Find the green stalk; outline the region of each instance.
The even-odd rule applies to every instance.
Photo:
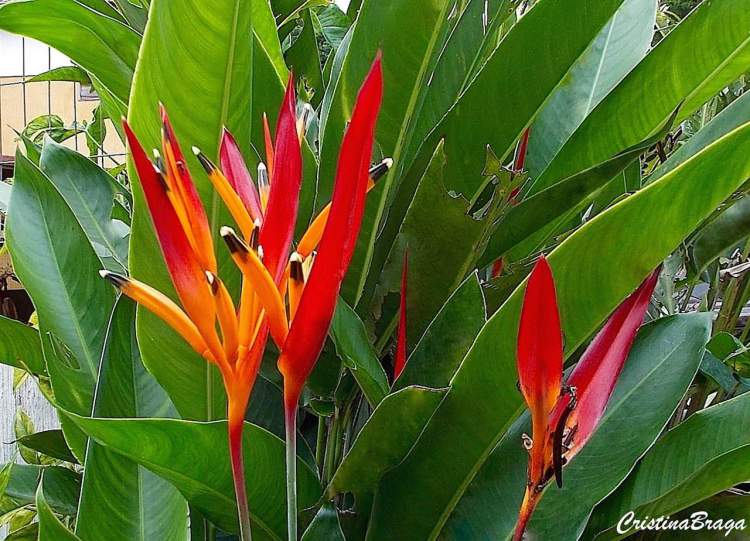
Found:
[[[289,541],[297,541],[297,498],[296,475],[296,400],[291,405],[288,401],[285,405],[286,447],[286,465],[287,519],[288,537]]]

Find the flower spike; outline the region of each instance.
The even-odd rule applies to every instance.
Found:
[[[183,310],[167,296],[149,286],[131,278],[106,270],[100,270],[99,274],[114,285],[121,292],[159,317],[184,339],[197,353],[215,363],[215,361],[204,340],[194,323],[190,320]]]
[[[562,347],[556,308],[545,308],[543,304],[554,305],[554,287],[550,269],[545,260],[541,257],[528,281],[522,312],[518,343],[518,368],[521,389],[532,415],[532,434],[527,486],[513,537],[514,541],[521,541],[529,520],[551,478],[555,477],[558,486],[562,486],[563,468],[589,440],[602,417],[644,317],[661,269],[654,270],[634,293],[622,302],[593,340],[571,373],[566,384],[562,384]]]
[[[270,193],[260,236],[260,242],[265,250],[265,264],[277,284],[279,284],[285,268],[289,251],[292,241],[297,215],[302,172],[301,153],[296,124],[296,99],[293,76],[291,74],[277,124],[276,137],[276,145],[274,150],[275,162],[272,172]]]

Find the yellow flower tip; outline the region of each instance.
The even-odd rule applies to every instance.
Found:
[[[206,278],[211,290],[214,295],[218,292],[219,284],[217,278],[213,273],[209,271],[205,271]]]
[[[246,253],[250,250],[248,248],[237,235],[235,231],[230,226],[222,226],[220,229],[220,234],[227,245],[231,253]]]
[[[121,288],[128,283],[128,278],[122,275],[103,269],[99,270],[99,275],[113,284],[116,288],[120,289]]]
[[[303,258],[299,253],[295,252],[290,256],[290,277],[293,281],[298,282],[304,282],[305,278],[303,268]]]
[[[259,219],[255,221],[254,227],[250,236],[249,241],[249,245],[252,250],[257,250],[259,245],[260,227],[260,221]]]
[[[214,164],[204,155],[198,147],[192,146],[192,151],[206,172],[206,173],[211,174],[216,168]]]
[[[375,182],[385,176],[392,167],[394,162],[392,158],[385,158],[379,163],[370,168],[369,175],[372,181]]]
[[[258,164],[258,189],[261,200],[261,206],[264,211],[270,194],[270,183],[267,166],[262,162]]]

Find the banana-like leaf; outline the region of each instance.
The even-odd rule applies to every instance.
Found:
[[[393,385],[393,390],[399,390],[411,385],[418,385],[434,388],[447,387],[469,348],[486,321],[484,298],[478,277],[476,272],[467,278],[452,294],[429,325],[409,356],[403,371]]]
[[[549,257],[555,278],[567,352],[575,351],[597,328],[612,310],[725,198],[750,176],[750,164],[745,157],[750,150],[750,125],[745,125],[711,145],[666,176],[594,218],[565,240]],[[470,482],[522,409],[522,398],[515,385],[515,349],[518,316],[523,290],[521,285],[486,324],[451,382],[451,388],[405,460],[383,477],[376,497],[371,524],[372,539],[391,539],[396,528],[400,539],[435,539]],[[707,190],[706,176],[716,179]],[[455,434],[460,434],[461,446],[456,445]]]
[[[417,340],[453,291],[457,288],[474,266],[477,256],[485,242],[485,235],[492,225],[489,217],[476,219],[468,213],[471,204],[461,196],[455,196],[446,189],[448,182],[445,172],[447,166],[442,144],[439,144],[413,198],[390,254],[389,258],[381,272],[381,281],[375,292],[373,304],[379,310],[385,296],[390,293],[399,292],[401,288],[401,270],[406,250],[409,254],[409,291],[407,297],[407,311],[408,315],[407,336],[409,340]]]
[[[61,66],[39,74],[27,79],[27,82],[60,81],[64,81],[77,82],[84,85],[91,85],[91,79],[86,71],[77,66]]]
[[[220,135],[224,125],[232,132],[243,151],[249,154],[253,93],[251,88],[252,74],[251,3],[238,0],[223,0],[207,3],[196,0],[153,0],[143,40],[129,108],[129,122],[146,149],[159,147],[160,133],[159,102],[163,103],[168,112],[177,136],[184,147],[196,146],[217,163]],[[138,336],[144,364],[165,389],[184,418],[209,420],[223,417],[225,413],[225,395],[218,371],[193,352],[188,345],[155,316],[142,309],[137,320]],[[134,211],[131,242],[130,267],[134,276],[168,294],[173,291],[152,226],[135,170],[130,169],[134,187]],[[209,215],[210,224],[218,239],[218,227],[230,222],[227,211],[192,153],[186,152],[187,162]],[[226,251],[219,251],[220,273],[230,288],[237,289],[239,276]],[[220,242],[216,242],[217,249],[224,250]]]
[[[140,35],[112,15],[114,10],[102,1],[98,11],[87,6],[85,2],[65,0],[30,0],[5,3],[0,8],[0,29],[39,40],[65,54],[85,70],[98,78],[106,88],[121,100],[127,103],[140,43]]]
[[[620,539],[626,536],[616,533],[615,525],[626,512],[634,510],[636,517],[670,515],[734,485],[746,481],[750,476],[750,420],[747,414],[750,403],[750,395],[746,393],[728,401],[720,403],[695,414],[660,438],[622,485],[596,508],[586,531],[585,539]]]
[[[420,387],[407,387],[388,396],[379,405],[365,424],[336,472],[330,487],[336,492],[352,492],[356,494],[372,493],[382,475],[403,460],[445,393],[445,389],[431,389]]]
[[[563,470],[563,487],[549,486],[532,519],[528,532],[541,539],[576,540],[578,531],[585,525],[592,507],[626,476],[638,459],[655,441],[678,403],[688,388],[698,368],[710,330],[710,317],[706,314],[690,314],[661,319],[641,328],[604,415],[591,439],[581,451]],[[507,539],[513,532],[525,486],[528,455],[521,442],[522,433],[530,433],[530,417],[525,412],[507,433],[472,482],[450,518],[443,533],[446,539]],[[637,417],[637,430],[632,426]]]
[[[360,257],[364,272],[373,269],[364,287],[363,303],[369,304],[379,276],[379,270],[384,266],[415,190],[439,141],[443,138],[447,165],[444,176],[447,189],[460,193],[472,201],[491,178],[483,175],[487,159],[487,145],[502,159],[511,151],[524,130],[559,86],[566,84],[568,72],[621,5],[623,0],[583,1],[564,4],[556,1],[544,0],[539,2],[517,22],[472,76],[464,91],[431,132],[423,135],[415,133],[412,145],[415,149],[409,152],[400,164],[401,156],[396,155],[396,167],[404,175],[396,180],[398,192],[388,196],[394,200],[374,247],[366,247],[371,252]],[[564,33],[548,32],[549,28],[566,28]],[[529,72],[534,74],[533,85],[528,79]],[[356,256],[353,268],[359,269]],[[380,214],[372,219],[380,221]]]
[[[337,354],[349,369],[359,385],[371,407],[375,408],[388,393],[388,381],[384,370],[370,342],[364,325],[356,313],[343,299],[339,299],[331,326],[330,335],[335,345]]]
[[[588,168],[647,138],[655,132],[679,105],[680,111],[676,123],[687,117],[711,97],[747,70],[750,65],[750,41],[745,30],[750,24],[750,0],[726,0],[719,2],[703,3],[652,50],[604,100],[596,107],[558,153],[535,184],[535,189],[542,189],[561,179]],[[658,87],[658,96],[654,97],[643,90]]]
[[[379,49],[383,52],[384,95],[376,129],[376,140],[383,156],[394,156],[398,168],[400,150],[406,142],[406,128],[417,109],[420,98],[425,88],[432,56],[438,51],[450,3],[446,0],[397,0],[387,3],[376,0],[367,0],[363,4],[351,33],[349,46],[339,48],[341,55],[339,64],[333,72],[321,109],[320,130],[320,165],[318,173],[318,208],[327,203],[331,195],[339,146],[360,85]],[[363,287],[379,220],[384,211],[391,175],[382,181],[383,186],[370,193],[355,255],[349,269],[341,295],[351,304],[355,304]],[[395,53],[408,48],[409,54]]]
[[[45,374],[46,370],[38,331],[32,327],[15,320],[0,316],[0,363],[17,368],[25,369],[34,374],[38,375]]]
[[[86,415],[90,414],[94,388],[108,320],[114,301],[114,292],[98,275],[101,263],[71,210],[48,177],[25,157],[17,152],[11,210],[8,219],[8,241],[16,272],[33,300],[38,315],[44,354],[56,401],[67,410]],[[66,438],[77,458],[82,462],[85,442],[81,433],[63,420]]]
[[[75,422],[98,442],[145,467],[174,485],[190,503],[221,529],[230,532],[238,532],[235,498],[227,442],[227,424],[223,420],[205,423],[166,419],[108,419],[76,417]],[[284,486],[285,471],[284,458],[284,442],[263,429],[246,422],[243,435],[244,462],[250,513],[253,524],[253,534],[263,539],[286,540],[286,508],[284,491],[279,489]],[[312,506],[321,495],[321,489],[315,472],[304,462],[298,460],[298,505],[301,510]]]
[[[569,72],[566,83],[553,93],[546,105],[534,121],[529,140],[526,164],[532,178],[536,178],[546,167],[571,135],[598,104],[647,53],[651,45],[656,14],[657,2],[653,0],[625,0],[596,38]]]
[[[20,464],[13,464],[10,470],[10,475],[0,507],[0,514],[34,503],[35,496],[43,474],[45,478],[45,494],[48,503],[55,513],[68,516],[76,515],[81,483],[80,475],[67,468],[59,466],[43,466]]]
[[[72,463],[77,463],[77,459],[72,454],[60,429],[42,431],[27,435],[19,438],[17,443],[29,449],[32,449],[46,456]]]
[[[81,541],[78,537],[65,527],[61,521],[55,516],[45,498],[45,481],[43,476],[37,490],[35,500],[39,523],[39,530],[38,537],[39,541]]]
[[[145,468],[90,439],[87,448],[85,472],[76,525],[76,534],[84,541],[97,541],[106,530],[111,541],[145,541],[153,539],[168,541],[184,541],[188,531],[186,502],[173,486]],[[93,410],[93,415],[100,417],[152,417],[173,415],[173,408],[167,396],[141,364],[135,337],[135,304],[125,297],[120,297],[111,317],[106,347],[101,363]]]
[[[40,160],[40,167],[71,209],[102,263],[102,267],[119,273],[127,269],[127,258],[129,231],[127,224],[112,218],[116,180],[85,156],[46,137]]]
[[[326,502],[320,509],[304,533],[301,541],[346,541],[339,522],[339,517],[336,507],[331,502]]]

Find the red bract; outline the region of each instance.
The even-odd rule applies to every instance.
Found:
[[[299,194],[301,185],[302,163],[300,144],[297,130],[296,107],[296,98],[294,90],[294,79],[291,75],[289,81],[277,124],[274,154],[277,158],[271,171],[271,189],[260,235],[260,243],[264,249],[264,262],[277,284],[279,284],[286,264],[293,237],[299,202]]]
[[[532,419],[532,438],[525,437],[525,443],[530,449],[527,485],[513,540],[522,539],[526,525],[546,486],[553,476],[562,487],[562,467],[575,456],[590,438],[603,414],[645,314],[659,274],[658,268],[616,310],[582,356],[565,384],[562,384],[562,353],[561,330],[551,270],[545,258],[541,257],[535,266],[527,284],[518,336],[518,368],[521,391],[529,407]]]
[[[279,369],[284,374],[286,402],[296,406],[302,387],[321,351],[332,319],[339,290],[353,253],[361,224],[369,176],[368,172],[373,144],[375,126],[382,98],[382,70],[379,57],[373,65],[359,93],[349,126],[342,142],[330,211],[322,235],[316,257],[278,363]],[[277,145],[275,170],[281,167],[281,156]]]

